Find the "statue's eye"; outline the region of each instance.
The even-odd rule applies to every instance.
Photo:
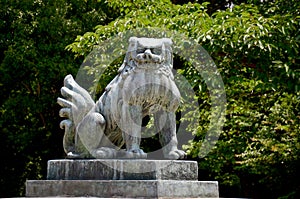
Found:
[[[152,53],[157,55],[161,55],[162,51],[161,48],[155,48],[151,49],[151,51]]]
[[[139,48],[135,51],[139,54],[140,53],[144,53],[146,49],[144,48]]]

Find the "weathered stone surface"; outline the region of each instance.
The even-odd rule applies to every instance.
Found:
[[[63,159],[59,160],[52,160],[48,161],[47,176],[47,180],[198,180],[198,166],[196,161],[164,160],[142,160],[138,159],[134,160],[106,159],[86,159],[78,160]]]
[[[219,197],[218,190],[218,183],[210,181],[200,182],[202,181],[185,181],[163,180],[92,180],[28,180],[26,183],[26,196],[29,197],[91,197],[110,197],[133,198],[139,197],[148,198],[168,197],[173,198],[179,197],[182,198],[188,197],[193,198],[205,197],[206,198],[214,198]]]
[[[142,136],[142,119],[146,116],[153,115],[155,130],[160,134],[159,138],[162,145],[161,151],[165,159],[185,159],[186,153],[177,147],[178,143],[176,133],[176,111],[179,105],[181,97],[173,76],[172,43],[171,39],[165,38],[143,38],[131,37],[129,40],[129,46],[123,62],[118,71],[118,75],[108,84],[104,92],[98,101],[94,102],[89,93],[76,82],[71,75],[67,75],[64,80],[64,85],[61,89],[62,96],[56,100],[62,107],[59,113],[61,117],[65,118],[60,124],[61,128],[65,128],[65,135],[63,141],[64,150],[69,158],[87,158],[110,159],[115,158],[144,159],[148,156],[140,147]],[[118,150],[125,144],[126,150]]]

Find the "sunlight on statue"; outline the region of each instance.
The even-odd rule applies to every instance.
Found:
[[[176,123],[175,112],[180,104],[180,93],[174,81],[172,71],[173,65],[171,44],[172,46],[172,41],[167,38],[156,39],[152,38],[143,38],[131,37],[129,40],[129,46],[123,63],[119,69],[119,73],[107,86],[105,91],[96,103],[93,100],[88,92],[77,84],[71,75],[66,75],[61,92],[63,98],[58,98],[58,102],[62,107],[59,113],[61,117],[67,118],[60,123],[61,128],[65,128],[65,133],[63,141],[63,146],[68,158],[125,158],[142,159],[147,158],[147,154],[140,148],[142,120],[146,115],[153,115],[155,128],[159,133],[159,137],[164,157],[168,159],[182,159],[186,156],[185,152],[177,148]],[[126,149],[121,149],[125,143]]]

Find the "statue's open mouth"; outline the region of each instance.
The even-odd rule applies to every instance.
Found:
[[[144,49],[143,48],[144,52],[138,53],[134,59],[134,61],[138,64],[136,65],[149,64],[153,63],[156,64],[161,64],[164,60],[164,59],[163,55],[159,54],[155,54],[158,53],[162,53],[160,52],[151,52],[154,50],[150,49]],[[158,50],[156,49],[155,49],[156,51]],[[140,51],[142,51],[141,49]]]

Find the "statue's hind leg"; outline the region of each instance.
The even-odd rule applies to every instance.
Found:
[[[93,110],[89,113],[88,113],[78,126],[77,131],[76,147],[76,151],[83,156],[100,159],[109,159],[117,157],[117,152],[116,146],[114,146],[105,134],[106,121],[103,116],[99,113]]]
[[[95,112],[93,110],[87,114],[79,124],[76,130],[75,147],[76,145],[76,153],[81,154],[83,154],[80,156],[89,156],[93,157],[94,153],[94,152],[99,146],[104,135],[105,125],[105,120],[103,116],[99,113]]]

